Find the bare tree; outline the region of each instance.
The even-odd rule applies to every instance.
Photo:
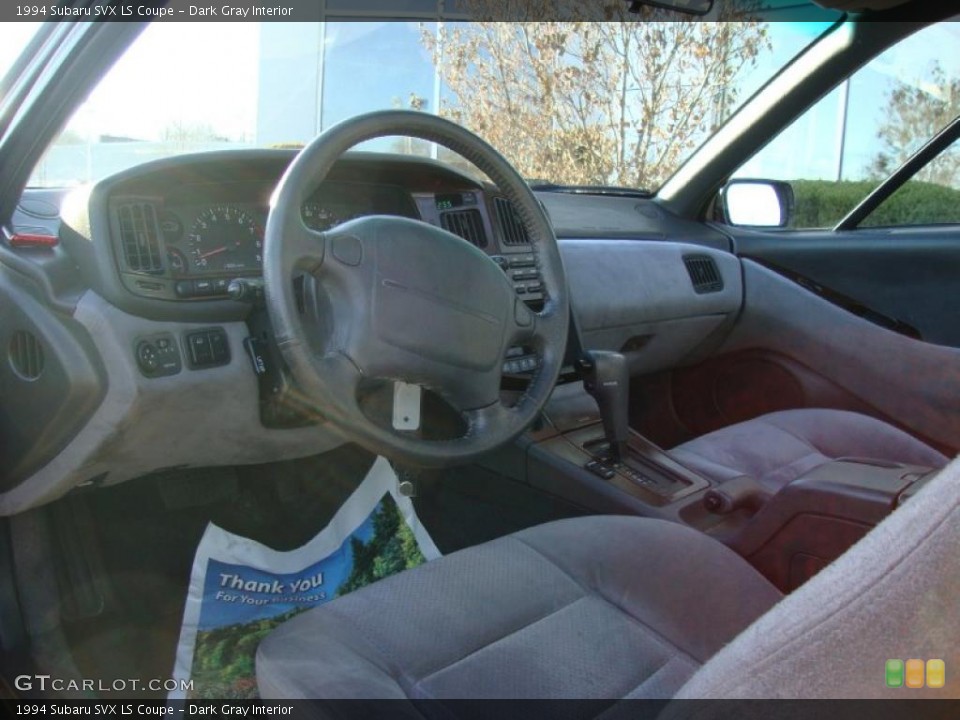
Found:
[[[440,113],[468,126],[499,148],[527,176],[574,184],[618,184],[645,188],[658,186],[725,116],[737,97],[736,79],[769,45],[767,25],[751,20],[709,23],[685,20],[646,9],[639,15],[628,13],[622,0],[582,3],[592,15],[563,22],[521,23],[494,22],[495,17],[555,17],[554,0],[463,0],[475,22],[446,26],[438,33],[423,31],[421,40],[431,52],[454,99],[442,105]],[[588,22],[600,13],[604,22]]]
[[[878,178],[887,177],[941,130],[960,115],[960,78],[948,79],[938,60],[924,82],[909,83],[897,80],[888,93],[884,114],[885,120],[877,133],[883,147],[871,164],[871,173]],[[913,179],[960,189],[960,148],[956,143],[921,170]]]

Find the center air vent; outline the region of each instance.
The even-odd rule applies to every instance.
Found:
[[[8,356],[11,366],[17,375],[24,380],[31,381],[38,379],[43,371],[45,362],[43,348],[36,336],[29,332],[20,330],[14,333],[8,347]]]
[[[440,219],[442,228],[464,239],[479,248],[484,248],[488,245],[480,211],[476,209],[464,209],[441,213]]]
[[[683,259],[692,282],[696,294],[705,294],[722,291],[724,285],[719,270],[713,258],[706,255],[686,255]]]
[[[509,246],[526,245],[530,243],[529,236],[525,227],[511,202],[505,198],[498,197],[494,199],[495,210],[501,231],[503,244]]]
[[[163,257],[159,241],[160,233],[155,207],[149,203],[127,203],[118,207],[117,212],[122,252],[128,271],[155,274],[163,271]]]

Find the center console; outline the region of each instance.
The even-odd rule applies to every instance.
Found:
[[[595,512],[642,515],[683,523],[715,537],[748,560],[784,593],[793,590],[829,564],[920,489],[938,471],[928,468],[857,458],[840,459],[814,468],[775,493],[747,475],[718,483],[689,470],[649,440],[630,429],[627,423],[628,372],[622,354],[603,352],[585,352],[579,368],[583,383],[559,385],[546,409],[544,425],[533,434],[527,456],[527,480],[544,491],[561,495]]]

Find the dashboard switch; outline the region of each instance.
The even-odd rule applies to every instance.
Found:
[[[231,358],[227,336],[223,328],[213,328],[205,330],[191,332],[185,335],[188,364],[191,369],[204,369],[229,364]]]
[[[262,304],[264,297],[264,288],[262,279],[246,278],[238,278],[230,281],[227,286],[227,292],[231,299],[256,305]]]
[[[209,296],[215,294],[214,280],[205,280],[201,279],[194,282],[194,286],[195,294],[199,296]]]
[[[144,376],[150,378],[155,378],[174,375],[180,372],[182,367],[178,345],[172,335],[162,334],[139,339],[135,347],[135,358],[139,369]]]
[[[211,365],[213,361],[213,357],[208,336],[206,333],[196,333],[189,336],[188,344],[191,360],[191,364],[195,367],[205,367]]]
[[[208,333],[208,336],[213,363],[217,364],[221,364],[229,362],[230,358],[229,348],[225,332],[220,330]]]
[[[509,259],[509,266],[512,268],[517,268],[536,267],[536,259],[534,254],[525,254],[523,255],[517,255]]]

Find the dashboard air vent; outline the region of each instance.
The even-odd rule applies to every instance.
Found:
[[[487,241],[483,225],[482,215],[478,209],[465,209],[442,213],[440,218],[442,228],[464,239],[479,248],[487,247]]]
[[[119,222],[120,240],[124,259],[128,270],[135,272],[156,274],[163,272],[163,257],[159,240],[160,234],[155,207],[149,203],[128,203],[118,207],[117,213]]]
[[[501,230],[503,243],[509,246],[526,245],[530,243],[529,236],[525,227],[511,202],[505,198],[498,197],[493,200],[497,217]]]
[[[45,362],[43,348],[36,336],[29,332],[20,330],[14,333],[8,347],[8,355],[11,366],[17,375],[24,380],[31,381],[38,379],[43,371]]]
[[[696,294],[705,294],[722,291],[724,285],[719,270],[713,258],[705,255],[686,255],[683,259],[692,282]]]

